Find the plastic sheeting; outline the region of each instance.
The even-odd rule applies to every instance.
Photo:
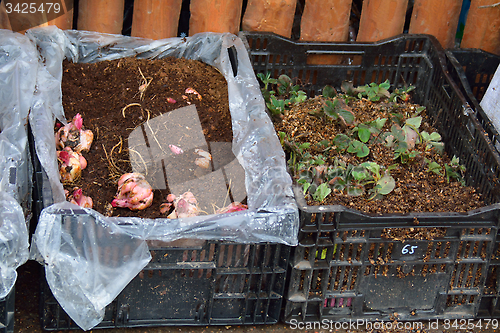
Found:
[[[16,269],[27,261],[29,253],[28,224],[31,217],[32,170],[27,135],[27,121],[35,86],[36,71],[38,66],[36,50],[28,38],[23,35],[7,30],[0,30],[0,299],[5,298],[11,291],[17,278]]]
[[[53,26],[29,30],[27,34],[36,45],[40,53],[40,64],[37,76],[37,89],[30,119],[35,140],[37,155],[47,175],[54,203],[42,211],[32,243],[33,256],[45,263],[47,281],[55,297],[71,318],[83,329],[87,330],[98,324],[103,319],[104,309],[150,260],[146,242],[150,240],[171,241],[182,238],[231,241],[243,243],[273,242],[296,246],[298,230],[298,212],[291,189],[292,181],[286,170],[285,156],[271,122],[246,50],[239,38],[230,34],[201,33],[187,38],[173,38],[155,41],[137,38],[80,31],[62,31]],[[244,170],[248,210],[229,214],[207,215],[178,219],[150,219],[106,217],[91,209],[83,209],[65,201],[63,187],[59,179],[54,136],[52,131],[56,118],[66,123],[61,101],[62,62],[65,58],[75,63],[92,62],[129,57],[156,59],[170,56],[199,60],[216,67],[227,79],[233,134],[232,151]],[[229,54],[236,54],[232,60]],[[237,69],[233,71],[232,61]]]

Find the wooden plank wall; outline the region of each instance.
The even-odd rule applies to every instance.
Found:
[[[124,30],[125,9],[133,6],[130,28],[130,35],[156,39],[178,36],[181,13],[184,7],[189,11],[189,34],[207,31],[236,33],[240,30],[253,31],[270,31],[286,37],[296,38],[305,41],[342,41],[353,40],[367,42],[380,40],[406,32],[431,34],[437,37],[444,48],[451,48],[455,46],[455,37],[463,1],[468,0],[270,0],[63,0],[59,0],[68,9],[66,14],[50,21],[43,25],[56,25],[62,29],[76,29],[118,34],[122,34]],[[478,48],[500,55],[500,0],[473,0],[469,12],[465,26],[461,47]],[[14,13],[6,14],[5,0],[0,4],[0,28],[16,30],[13,23],[23,19],[22,15]],[[42,2],[38,0],[29,1]]]

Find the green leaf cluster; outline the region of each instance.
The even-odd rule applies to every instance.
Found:
[[[388,98],[391,96],[389,92],[390,82],[387,80],[380,84],[372,83],[356,87],[358,88],[344,86],[346,90],[349,95],[354,96],[360,99],[362,98],[366,98],[371,101],[378,101],[382,98]]]
[[[427,172],[432,172],[446,177],[447,181],[454,179],[464,184],[464,168],[455,156],[449,164],[442,165],[427,158],[436,153],[443,154],[444,148],[441,135],[436,132],[429,133],[421,130],[423,118],[419,115],[426,107],[411,108],[411,111],[399,112],[398,107],[389,105],[390,110],[388,118],[380,118],[362,123],[357,123],[354,114],[346,102],[351,98],[367,98],[375,102],[384,97],[394,104],[398,99],[406,102],[413,87],[396,89],[389,95],[390,82],[386,81],[380,84],[371,84],[355,88],[350,84],[342,84],[343,95],[338,95],[334,87],[326,86],[322,92],[327,99],[322,109],[310,113],[325,120],[325,126],[329,126],[329,120],[341,121],[344,132],[336,135],[333,140],[324,140],[318,143],[314,150],[320,150],[322,154],[312,155],[311,144],[306,142],[298,143],[283,132],[279,133],[281,143],[288,155],[288,165],[302,188],[303,194],[320,203],[333,193],[354,196],[366,195],[367,200],[379,199],[393,191],[396,183],[389,171],[398,164],[386,168],[366,158],[370,156],[370,148],[377,144],[383,144],[394,152],[393,159],[403,164],[412,162],[425,150],[425,156],[422,160],[427,166]],[[271,85],[277,86],[276,95],[293,97],[277,101],[270,100],[279,108],[284,109],[291,103],[297,102],[302,99],[288,77],[282,76],[276,80],[262,76],[265,90]],[[351,154],[365,160],[357,164],[347,164],[336,155]]]
[[[300,89],[300,85],[294,85],[291,79],[287,75],[283,74],[276,79],[272,78],[270,73],[264,74],[258,72],[257,76],[265,86],[261,90],[267,107],[271,114],[275,116],[285,113],[292,105],[305,101],[307,97],[306,93]]]
[[[358,165],[348,164],[337,158],[332,166],[315,167],[303,170],[299,174],[298,183],[302,185],[304,195],[310,194],[314,200],[321,202],[333,191],[351,196],[360,196],[364,194],[368,194],[368,200],[379,199],[384,195],[388,194],[395,188],[395,180],[390,174],[389,170],[385,170],[382,175],[381,171],[383,167],[374,162],[365,162]]]

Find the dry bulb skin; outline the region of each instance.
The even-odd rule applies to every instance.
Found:
[[[64,147],[68,146],[78,153],[85,152],[89,152],[93,139],[93,132],[89,130],[83,130],[83,120],[80,114],[77,114],[70,123],[60,128],[56,133],[55,139],[56,141],[56,147],[59,149],[64,149]]]
[[[201,149],[195,149],[195,153],[199,155],[200,157],[195,159],[195,163],[196,165],[205,169],[207,169],[210,167],[210,163],[212,159],[212,158],[211,154]]]
[[[75,187],[74,187],[72,193],[67,190],[65,190],[66,196],[68,201],[77,205],[84,208],[92,208],[93,204],[92,198],[88,196],[83,195],[83,192],[81,188]]]
[[[143,175],[139,173],[126,173],[119,178],[118,185],[118,190],[114,200],[110,203],[114,207],[119,207],[128,208],[134,211],[146,209],[153,203],[153,193],[152,188]]]
[[[172,219],[199,216],[200,211],[198,207],[198,203],[192,192],[185,192],[183,195],[177,196],[173,194],[169,194],[167,197],[167,202],[162,204],[160,207],[160,211],[164,214],[171,212],[166,218]]]
[[[80,179],[82,170],[86,167],[87,163],[85,158],[79,153],[74,151],[69,147],[66,147],[62,150],[57,152],[57,156],[59,164],[59,172],[61,180],[63,184],[67,184],[72,183],[79,179]]]
[[[248,206],[243,204],[239,202],[232,202],[232,203],[225,207],[219,209],[214,213],[218,214],[225,213],[231,213],[246,210],[248,209]]]
[[[82,172],[87,166],[87,161],[82,154],[84,152],[89,152],[94,136],[92,131],[83,129],[83,119],[80,114],[76,114],[70,123],[63,126],[56,124],[61,127],[56,131],[55,136],[58,163],[61,182],[65,185],[72,184],[81,178]],[[74,187],[72,193],[66,190],[67,200],[82,207],[88,208],[92,208],[93,203],[91,198],[84,195],[82,189]]]

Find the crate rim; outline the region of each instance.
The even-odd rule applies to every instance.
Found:
[[[429,39],[434,47],[438,48],[440,50],[444,50],[440,43],[438,41],[436,37],[430,34],[417,34],[403,33],[376,41],[372,42],[366,41],[312,41],[296,40],[286,37],[277,34],[273,32],[263,31],[248,31],[244,30],[239,32],[239,35],[244,37],[261,35],[279,39],[296,44],[301,45],[310,45],[314,46],[319,45],[332,45],[330,44],[339,45],[380,45],[390,43],[396,40],[401,39],[419,39],[417,38]]]
[[[420,221],[423,225],[413,225],[414,227],[425,226],[425,219],[426,220],[440,219],[447,218],[451,219],[473,217],[477,215],[490,213],[498,215],[496,226],[500,223],[500,203],[496,203],[465,212],[420,212],[398,213],[386,213],[380,214],[363,212],[363,211],[347,207],[343,205],[328,205],[316,206],[308,205],[302,193],[300,186],[294,185],[293,189],[296,200],[300,210],[308,214],[321,213],[348,213],[360,216],[364,218],[373,220],[373,223],[380,223],[375,220],[384,219],[393,219],[399,221],[402,219],[420,219],[424,221]],[[460,227],[464,226],[464,222],[458,221]],[[471,226],[477,223],[471,222]],[[403,224],[407,224],[407,222],[403,222]]]

